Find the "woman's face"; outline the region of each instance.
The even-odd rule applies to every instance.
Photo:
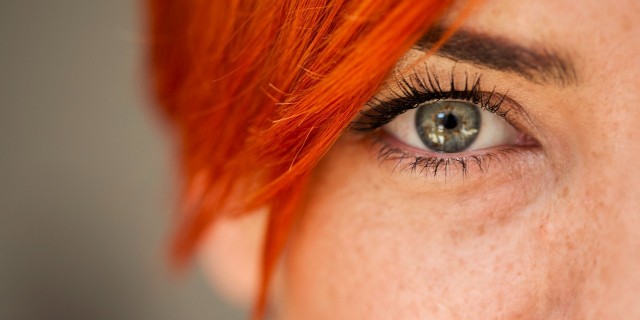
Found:
[[[443,101],[454,100],[461,104],[431,104],[422,111],[410,110],[373,132],[347,132],[317,167],[307,203],[283,261],[275,297],[280,318],[292,319],[640,319],[640,165],[640,5],[637,1],[513,1],[487,2],[475,10],[449,48],[415,66],[425,52],[416,49],[409,52],[377,98],[387,101],[405,95],[397,79],[424,79],[422,91],[435,91],[428,78],[440,80]],[[505,96],[499,110],[507,112],[506,120],[485,110],[479,127],[472,123],[477,118],[463,94],[451,99],[451,79],[456,91],[469,91],[478,78],[481,93],[476,95],[489,109]],[[464,123],[477,137],[457,136],[464,150],[451,154],[435,152],[426,145],[440,136],[452,140],[454,131]],[[425,124],[419,134],[417,121]]]

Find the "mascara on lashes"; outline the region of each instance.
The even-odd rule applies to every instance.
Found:
[[[450,99],[466,101],[476,104],[482,109],[498,115],[504,118],[509,111],[502,108],[506,95],[500,95],[495,92],[495,88],[489,92],[482,92],[480,85],[481,76],[476,75],[472,82],[467,72],[464,77],[464,86],[461,90],[457,88],[454,71],[452,70],[449,86],[449,90],[443,89],[441,82],[438,77],[427,68],[426,77],[414,71],[409,77],[398,77],[397,85],[398,89],[392,90],[382,98],[374,97],[368,102],[358,118],[351,123],[351,128],[357,131],[367,132],[372,131],[390,122],[399,115],[424,103]]]

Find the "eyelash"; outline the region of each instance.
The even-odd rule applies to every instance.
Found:
[[[480,88],[480,76],[476,76],[469,87],[469,75],[465,72],[464,87],[461,91],[457,89],[454,70],[451,71],[450,90],[444,90],[438,77],[427,68],[426,80],[419,74],[415,72],[408,78],[400,77],[397,83],[400,92],[392,90],[390,94],[383,99],[373,98],[366,104],[366,111],[361,112],[360,117],[352,122],[352,129],[364,132],[370,132],[392,121],[397,116],[426,102],[433,102],[446,99],[467,101],[476,104],[482,109],[498,115],[506,120],[509,109],[503,111],[502,105],[507,95],[501,95],[500,100],[494,101],[496,96],[495,88],[490,92],[483,92]]]
[[[481,109],[495,114],[510,122],[507,117],[510,109],[504,107],[503,103],[508,96],[495,93],[495,87],[489,92],[481,91],[480,82],[481,77],[477,74],[472,80],[466,72],[464,78],[464,87],[460,89],[456,86],[455,70],[451,70],[451,77],[449,83],[449,90],[443,89],[441,81],[427,67],[426,77],[415,72],[408,77],[398,77],[397,85],[399,89],[391,90],[389,94],[381,98],[373,98],[367,104],[365,109],[356,120],[352,122],[351,128],[356,131],[363,132],[373,132],[393,120],[399,115],[426,102],[433,102],[441,100],[461,100],[477,104]],[[489,163],[495,160],[499,162],[519,150],[512,147],[507,147],[487,153],[461,156],[457,155],[445,156],[419,155],[389,143],[385,133],[381,132],[375,136],[374,142],[381,145],[378,152],[378,159],[382,162],[388,160],[397,161],[394,170],[408,170],[412,173],[429,173],[435,176],[444,169],[445,175],[452,169],[459,169],[462,173],[463,177],[467,175],[469,167],[475,164],[481,172],[485,171]]]
[[[384,142],[382,138],[379,137],[374,141],[381,144],[378,154],[379,161],[388,161],[386,160],[396,161],[393,171],[408,171],[412,173],[418,172],[420,174],[428,173],[435,177],[442,170],[447,174],[453,165],[461,170],[463,178],[467,176],[469,167],[474,163],[481,172],[485,172],[490,163],[496,161],[501,162],[519,151],[513,148],[504,148],[488,153],[465,156],[442,157],[434,156],[418,156],[407,151]]]

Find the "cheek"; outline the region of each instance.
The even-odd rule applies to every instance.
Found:
[[[281,314],[287,319],[407,319],[422,318],[441,319],[490,318],[494,317],[528,319],[551,318],[564,315],[576,288],[581,266],[566,262],[581,258],[587,253],[564,244],[580,240],[581,234],[560,238],[555,236],[554,229],[563,229],[570,220],[549,222],[549,211],[558,209],[531,201],[540,195],[530,195],[516,201],[503,201],[510,195],[497,193],[475,201],[459,202],[451,189],[445,196],[433,194],[405,193],[382,182],[391,173],[380,168],[376,161],[348,144],[338,144],[319,167],[310,192],[309,200],[295,231],[283,265]]]

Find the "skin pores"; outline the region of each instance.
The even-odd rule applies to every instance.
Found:
[[[487,170],[471,170],[464,178],[454,167],[448,175],[398,169],[394,160],[378,161],[378,144],[370,134],[346,132],[316,168],[307,200],[296,225],[276,277],[272,298],[277,319],[640,319],[640,169],[635,164],[640,156],[640,58],[640,42],[635,40],[640,33],[640,4],[634,1],[605,2],[601,1],[515,1],[485,2],[466,21],[462,29],[506,39],[521,46],[542,52],[549,50],[570,61],[575,71],[575,81],[568,83],[548,82],[522,78],[517,74],[439,57],[431,58],[426,62],[443,70],[481,74],[483,87],[506,94],[523,108],[518,113],[532,120],[526,127],[539,146],[490,163]],[[256,233],[263,221],[251,222],[229,220],[218,226],[222,229],[203,250],[215,262],[208,267],[226,287],[236,287],[235,295],[250,299],[255,280],[247,282],[246,274],[257,274],[257,270],[238,266],[257,266],[260,237],[246,237],[246,233]]]
[[[640,115],[640,44],[630,36],[640,34],[639,4],[629,1],[613,5],[595,1],[582,3],[578,9],[571,1],[487,3],[463,27],[505,37],[525,46],[543,45],[566,55],[575,64],[577,82],[570,85],[532,83],[513,75],[478,69],[511,94],[535,122],[534,136],[540,143],[540,151],[517,169],[508,159],[484,172],[470,173],[466,181],[451,179],[447,185],[438,177],[394,169],[396,163],[376,160],[375,144],[349,132],[338,142],[316,170],[308,200],[283,262],[279,314],[284,319],[631,319],[640,318],[640,304],[636,301],[640,288],[640,170],[633,164],[640,155],[640,126],[636,125]]]

